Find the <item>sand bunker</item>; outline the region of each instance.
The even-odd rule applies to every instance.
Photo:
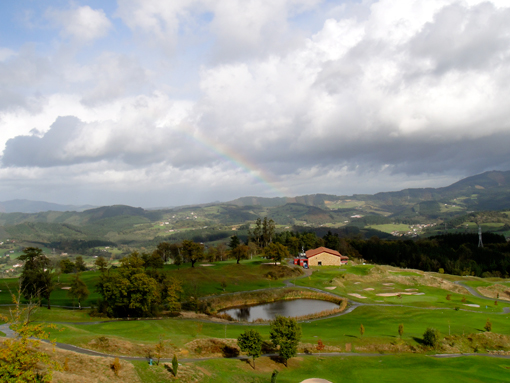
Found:
[[[358,298],[362,299],[366,299],[366,297],[356,293],[352,293],[348,294],[348,295]]]
[[[356,283],[356,285],[361,283],[359,282],[354,282],[355,285]]]
[[[415,295],[415,293],[411,292],[395,292],[393,293],[387,293],[375,294],[378,296],[388,297],[402,295]]]
[[[425,295],[425,293],[417,293],[414,295]]]
[[[392,286],[395,284],[393,283],[383,283],[384,286]]]
[[[328,290],[332,290],[336,289],[336,286],[332,286],[330,287],[326,287],[324,288]]]
[[[63,287],[60,289],[67,290],[68,290],[72,287]]]
[[[418,291],[418,289],[405,289],[405,291]]]
[[[479,308],[481,306],[477,304],[464,304],[464,306],[475,307]]]
[[[200,266],[205,267],[215,266],[212,264],[200,264]]]
[[[301,382],[302,383],[332,383],[329,381],[324,379],[316,378],[310,378],[312,379],[307,379]]]
[[[372,291],[375,289],[373,288],[368,288],[364,289],[364,291]]]

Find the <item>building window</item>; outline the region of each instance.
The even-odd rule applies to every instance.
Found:
[[[320,261],[318,261],[318,266],[322,266],[322,262]]]

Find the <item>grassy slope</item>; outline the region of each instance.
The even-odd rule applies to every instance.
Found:
[[[206,371],[199,376],[201,382],[267,382],[274,367],[281,371],[277,382],[296,382],[312,377],[320,377],[335,382],[363,382],[367,381],[390,382],[396,381],[407,382],[416,381],[416,375],[424,382],[448,382],[453,379],[474,382],[496,382],[509,380],[510,360],[483,358],[436,359],[422,355],[403,354],[390,356],[372,357],[326,357],[319,361],[316,356],[290,359],[289,369],[267,358],[258,359],[257,365],[262,367],[254,372],[245,362],[234,360],[217,360],[197,362],[183,367],[183,371],[197,371],[197,366]],[[493,324],[493,332],[510,335],[508,324],[510,314],[501,314],[502,303],[496,307],[460,310],[453,310],[459,303],[461,295],[453,293],[451,302],[445,299],[447,291],[439,288],[419,286],[420,291],[426,291],[426,296],[403,296],[402,300],[392,297],[383,299],[392,306],[362,306],[348,314],[338,317],[324,319],[302,324],[303,333],[302,342],[314,345],[319,338],[328,346],[336,346],[344,350],[347,343],[352,344],[353,351],[379,344],[395,343],[399,337],[397,331],[399,323],[404,323],[403,343],[414,346],[419,345],[424,331],[427,327],[435,327],[443,334],[481,333],[488,316]],[[269,325],[257,325],[221,324],[171,318],[158,321],[127,321],[84,325],[58,325],[63,331],[51,334],[60,342],[83,345],[100,336],[105,336],[137,344],[154,345],[161,335],[178,348],[185,348],[185,343],[202,338],[237,338],[240,333],[251,328],[257,329],[265,339],[269,339]],[[257,259],[238,266],[231,262],[219,263],[212,267],[171,269],[185,278],[201,282],[201,291],[206,292],[219,292],[219,281],[226,277],[232,290],[249,290],[258,284],[266,266],[260,266],[265,261]],[[372,265],[348,266],[342,272],[337,268],[321,268],[309,278],[300,279],[295,282],[320,288],[332,285],[330,281],[343,272],[359,278],[365,278],[366,282],[355,284],[353,280],[345,284],[342,293],[361,290],[370,285],[382,290],[384,279],[371,281]],[[93,320],[86,312],[58,309],[47,310],[42,308],[34,319],[52,322],[56,321],[83,322]],[[170,374],[160,366],[149,367],[145,362],[134,362],[136,371],[144,382],[167,382]],[[413,278],[420,275],[412,271],[399,271],[390,275]],[[498,282],[469,278],[470,285],[485,285]],[[85,273],[89,284],[97,278],[97,273]],[[359,333],[360,324],[364,325],[366,331],[362,339]],[[395,290],[411,286],[395,284]],[[372,297],[364,301],[374,301],[384,298]],[[469,295],[468,303],[477,300]],[[332,292],[341,292],[338,287]]]
[[[305,343],[316,344],[318,339],[322,339],[325,344],[344,348],[346,343],[351,343],[355,347],[394,342],[398,336],[398,325],[403,322],[405,330],[403,340],[410,345],[418,345],[426,328],[435,327],[444,335],[452,334],[475,333],[481,332],[489,315],[494,332],[510,335],[508,324],[510,314],[494,315],[466,311],[410,309],[406,307],[364,306],[344,316],[324,319],[302,324],[303,335],[301,341]],[[64,330],[56,334],[58,342],[82,345],[99,336],[112,336],[122,340],[143,344],[156,344],[161,333],[165,339],[170,339],[178,347],[183,347],[187,343],[198,338],[224,338],[226,333],[226,338],[236,338],[244,331],[252,328],[258,330],[265,339],[269,339],[269,325],[249,325],[205,323],[192,320],[167,319],[158,321],[145,321],[115,322],[87,325],[59,325]],[[361,338],[359,332],[360,323],[365,326],[365,336]]]
[[[378,382],[413,382],[448,383],[454,380],[462,382],[497,382],[508,381],[510,373],[510,360],[484,358],[438,359],[424,356],[406,355],[399,356],[363,357],[330,357],[319,360],[315,357],[307,357],[289,362],[290,369],[281,369],[277,379],[278,383],[294,383],[313,377],[325,379],[336,383],[347,382],[351,383]],[[203,382],[269,382],[271,371],[254,371],[244,362],[229,360],[199,362],[195,364],[209,371],[212,376],[206,376]],[[263,365],[263,360],[258,363]]]
[[[421,274],[407,271],[398,272],[380,276],[376,275],[373,279],[369,275],[372,265],[346,266],[341,270],[337,267],[330,267],[314,268],[314,272],[311,277],[295,281],[297,285],[317,288],[343,296],[349,296],[350,299],[364,303],[380,303],[429,308],[444,308],[451,309],[458,308],[481,311],[482,307],[485,313],[501,313],[504,307],[510,307],[510,304],[500,303],[496,306],[492,302],[466,294],[455,293],[438,287],[420,285]],[[425,295],[401,295],[401,298],[376,296],[376,294],[398,292],[405,292],[406,289],[414,289]],[[366,275],[365,279],[359,278],[359,280],[348,278],[342,278],[342,275],[353,274],[361,276]],[[471,285],[476,283],[491,284],[476,277],[475,281],[465,282]],[[347,294],[359,294],[367,298],[360,299]],[[464,304],[478,304],[480,308],[470,308]],[[402,283],[397,282],[399,276],[408,278],[402,278]],[[334,290],[328,290],[324,288],[337,286]],[[451,295],[451,300],[446,299],[447,295]],[[463,297],[467,298],[466,302],[462,302]],[[392,284],[386,287],[385,283]],[[342,285],[337,284],[338,280]],[[438,276],[440,274],[432,274]]]
[[[184,289],[192,293],[198,292],[198,296],[224,293],[220,283],[224,280],[227,284],[225,292],[245,291],[259,289],[285,286],[282,281],[268,280],[265,276],[275,266],[263,264],[268,261],[259,257],[252,260],[245,260],[238,264],[234,261],[217,262],[211,267],[203,267],[198,264],[193,268],[186,264],[178,268],[173,265],[166,265],[165,269],[169,271],[171,275],[176,277],[183,281]],[[60,275],[61,286],[56,288],[50,297],[52,305],[73,306],[73,301],[67,295],[67,290],[61,288],[68,286],[73,276],[69,274]],[[100,296],[95,290],[100,272],[89,271],[81,274],[81,278],[86,284],[91,294],[82,305],[86,306],[95,303]],[[12,302],[9,290],[16,291],[18,287],[18,278],[0,279],[0,304],[8,304]]]

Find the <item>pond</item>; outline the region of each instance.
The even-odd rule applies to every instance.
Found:
[[[288,317],[298,317],[306,315],[318,313],[327,310],[332,310],[338,308],[337,304],[330,302],[312,299],[296,299],[294,300],[285,300],[252,306],[244,306],[221,310],[220,313],[224,313],[229,315],[236,320],[245,321],[253,321],[258,319],[267,320],[273,320],[278,315]]]

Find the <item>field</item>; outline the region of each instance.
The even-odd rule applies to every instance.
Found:
[[[266,357],[258,358],[256,371],[244,360],[224,358],[227,349],[235,355],[235,340],[246,329],[257,329],[265,340],[269,341],[269,325],[211,321],[203,314],[188,313],[182,316],[157,320],[138,320],[109,322],[89,316],[87,310],[73,310],[55,307],[50,310],[40,308],[34,318],[36,322],[56,323],[59,331],[52,330],[51,336],[59,342],[115,355],[146,357],[160,340],[165,344],[164,358],[170,359],[175,353],[181,361],[181,375],[175,381],[165,365],[151,366],[144,360],[124,362],[124,373],[134,382],[163,382],[171,380],[178,382],[268,382],[274,369],[280,370],[277,382],[299,382],[312,376],[336,382],[394,382],[415,382],[418,375],[423,382],[446,382],[455,379],[468,382],[498,382],[510,380],[510,359],[483,357],[437,358],[430,355],[437,353],[490,353],[500,349],[510,353],[510,302],[499,302],[474,296],[455,281],[474,288],[490,288],[496,286],[510,289],[510,282],[498,279],[465,278],[385,266],[363,265],[348,265],[341,267],[314,267],[309,276],[288,273],[287,277],[296,286],[317,289],[350,299],[355,309],[345,314],[302,322],[302,335],[299,352],[305,353],[291,359],[287,368],[275,358]],[[266,265],[266,260],[256,258],[237,265],[233,262],[218,262],[210,266],[184,267],[166,266],[168,270],[186,281],[186,289],[200,289],[200,295],[222,294],[221,281],[227,282],[226,293],[285,286],[284,280],[270,280],[265,277],[273,265]],[[442,342],[438,350],[424,348],[422,337],[427,326],[440,330]],[[99,277],[98,272],[86,272],[81,275],[91,290]],[[54,304],[73,304],[60,289],[51,299]],[[320,338],[326,347],[322,355],[317,354],[316,345]],[[13,289],[17,284],[15,279],[1,281]],[[93,365],[85,356],[77,356],[83,365]],[[8,300],[8,294],[2,289],[0,300],[5,304]],[[488,319],[492,325],[492,333],[483,330]],[[71,276],[63,275],[60,279],[64,286]],[[398,335],[399,323],[404,325],[403,336]],[[81,374],[78,367],[67,374]],[[7,314],[9,308],[2,306],[0,313]],[[361,323],[365,329],[364,334],[359,333]],[[205,357],[215,357],[210,360],[199,360]]]

